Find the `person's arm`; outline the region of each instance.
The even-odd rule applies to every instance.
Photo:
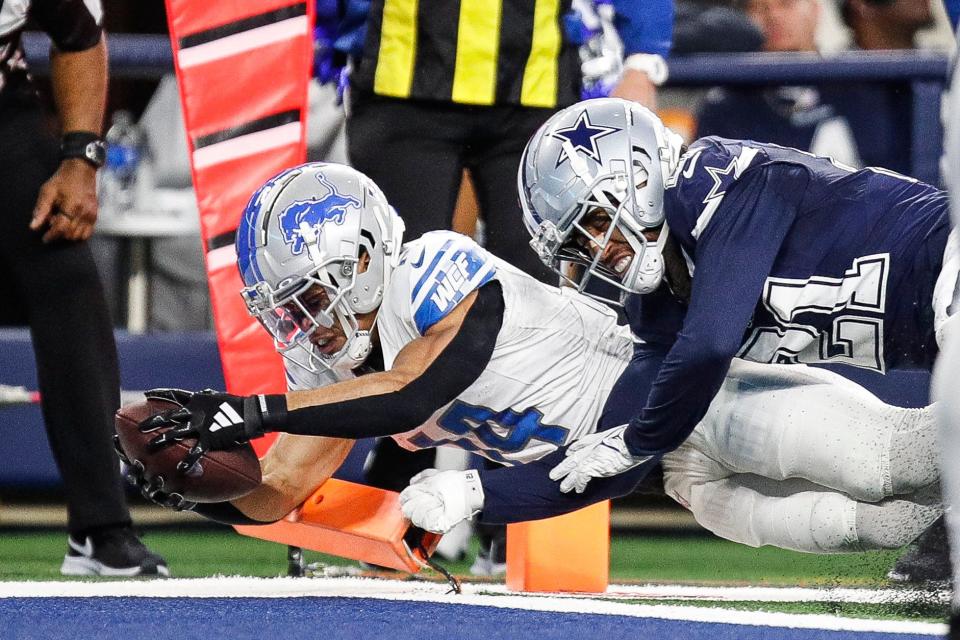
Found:
[[[674,10],[673,3],[668,0],[614,0],[615,17],[614,22],[624,46],[624,68],[622,78],[610,96],[635,101],[653,110],[656,105],[656,88],[666,80],[666,66],[663,59],[667,57],[671,47]]]
[[[82,133],[100,136],[102,132],[108,78],[106,45],[98,22],[100,18],[98,5],[96,15],[90,13],[90,7],[81,0],[47,1],[36,2],[30,13],[51,37],[54,44],[51,49],[51,83],[62,134]],[[44,242],[62,239],[74,241],[87,239],[92,235],[97,216],[96,167],[85,159],[69,158],[63,160],[56,172],[41,188],[30,224],[32,231],[48,226],[43,238]],[[92,1],[91,6],[100,4]]]
[[[558,484],[548,477],[549,471],[563,460],[566,450],[561,450],[529,464],[517,467],[479,471],[485,495],[484,505],[479,518],[484,523],[508,523],[560,515],[600,501],[630,494],[657,463],[655,459],[617,476],[599,479],[589,484],[583,493],[561,492]],[[598,426],[599,432],[621,424],[641,409],[669,348],[669,343],[636,344],[633,357],[610,392]]]
[[[401,350],[389,371],[371,374],[318,389],[284,394],[241,397],[222,393],[205,392],[195,393],[172,389],[152,390],[146,396],[176,402],[181,408],[151,416],[139,425],[144,433],[172,426],[153,439],[150,446],[158,448],[189,437],[199,440],[183,460],[184,468],[192,467],[207,451],[233,448],[238,444],[272,431],[309,435],[354,439],[403,433],[422,424],[438,409],[454,399],[480,376],[492,355],[502,322],[504,305],[500,284],[494,280],[467,296],[449,313]]]
[[[499,284],[495,281],[468,295],[446,316],[427,330],[423,336],[412,341],[399,352],[389,371],[371,374],[319,389],[291,392],[286,395],[287,417],[286,422],[275,430],[306,435],[322,435],[354,439],[403,433],[422,424],[437,410],[454,399],[479,377],[490,360],[502,322],[503,300]]]
[[[786,165],[772,165],[751,171],[730,187],[723,201],[699,238],[690,305],[680,334],[664,360],[643,410],[630,423],[624,434],[624,443],[632,456],[663,455],[679,446],[705,414],[742,342],[767,278],[805,195],[808,175],[804,168]]]
[[[261,460],[262,482],[254,491],[247,495],[232,501],[232,505],[251,520],[269,522],[281,519],[299,505],[331,477],[347,457],[355,441],[351,440],[282,434]]]

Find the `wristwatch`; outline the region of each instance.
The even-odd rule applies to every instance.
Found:
[[[78,158],[84,160],[98,169],[104,165],[106,158],[106,144],[96,133],[82,131],[66,132],[61,139],[59,158],[61,160],[72,158]]]
[[[657,86],[661,85],[667,80],[668,74],[668,67],[663,57],[656,54],[638,54],[629,55],[624,61],[624,68],[640,71],[645,73],[653,84]]]

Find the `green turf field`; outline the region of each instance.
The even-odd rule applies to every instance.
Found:
[[[899,553],[893,552],[816,556],[770,548],[754,549],[712,537],[648,535],[644,536],[614,536],[611,546],[611,582],[676,584],[833,587],[889,587],[884,575]],[[150,547],[165,556],[174,577],[204,577],[220,575],[237,575],[266,577],[286,575],[286,550],[283,546],[238,535],[227,529],[189,527],[181,530],[166,528],[147,530],[143,538]],[[66,546],[62,531],[5,529],[0,532],[0,581],[60,580],[59,565]],[[725,602],[723,607],[770,611],[824,613],[857,617],[938,620],[946,615],[946,606],[927,599],[919,592],[915,602],[892,604],[857,604],[834,602],[771,603],[755,602]],[[330,565],[357,566],[354,562],[307,552],[307,561]],[[717,606],[715,600],[679,601],[664,599],[637,601],[646,604],[681,604],[695,606]],[[467,579],[472,556],[461,561],[443,563],[454,573]]]
[[[820,556],[796,553],[772,548],[754,549],[715,538],[695,536],[668,537],[656,536],[617,536],[613,538],[611,552],[611,580],[723,584],[788,585],[802,586],[885,585],[884,575],[898,553],[892,552]],[[181,530],[162,528],[145,531],[144,541],[167,558],[172,573],[179,577],[198,577],[222,574],[230,575],[273,576],[286,572],[285,547],[238,535],[227,529],[188,528]],[[27,531],[8,529],[0,533],[0,580],[59,579],[59,564],[66,547],[66,535],[59,531]],[[466,574],[470,559],[446,564],[455,574]],[[347,561],[313,554],[307,560],[335,564],[351,564]]]

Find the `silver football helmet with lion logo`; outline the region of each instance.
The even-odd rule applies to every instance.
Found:
[[[544,263],[582,293],[588,282],[595,277],[619,288],[621,304],[626,295],[650,293],[660,285],[664,270],[661,250],[669,234],[663,213],[664,192],[668,180],[678,165],[682,144],[681,138],[666,128],[654,114],[638,104],[615,98],[601,98],[581,102],[556,113],[533,136],[525,149],[518,175],[518,187],[525,225],[532,238],[531,245]],[[615,229],[621,232],[634,252],[634,258],[622,273],[600,263],[600,258]],[[599,209],[610,216],[610,225],[602,238],[594,238],[582,224],[585,217]],[[648,241],[644,235],[646,230],[659,230],[657,239]],[[594,251],[584,251],[583,246],[594,246]]]
[[[251,198],[244,211],[236,239],[238,264],[245,287],[241,292],[250,314],[257,317],[273,338],[277,351],[291,362],[312,372],[336,368],[353,368],[360,365],[372,351],[369,331],[360,329],[356,316],[378,310],[392,272],[398,264],[404,224],[373,181],[351,167],[328,163],[308,163],[284,171],[267,181]],[[312,337],[319,329],[333,327],[338,323],[347,341],[335,350]]]

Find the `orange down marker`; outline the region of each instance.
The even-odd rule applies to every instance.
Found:
[[[404,539],[411,527],[409,520],[403,517],[399,504],[399,493],[331,478],[327,481],[299,507],[282,520],[268,525],[236,525],[235,530],[244,535],[365,562],[412,573],[418,572],[426,558],[420,549],[409,549]],[[428,557],[433,552],[441,536],[437,534],[426,533],[422,541]]]
[[[606,591],[609,579],[610,522],[610,502],[604,501],[562,516],[507,525],[507,566],[506,583],[509,590],[524,592],[572,592],[601,593]]]

